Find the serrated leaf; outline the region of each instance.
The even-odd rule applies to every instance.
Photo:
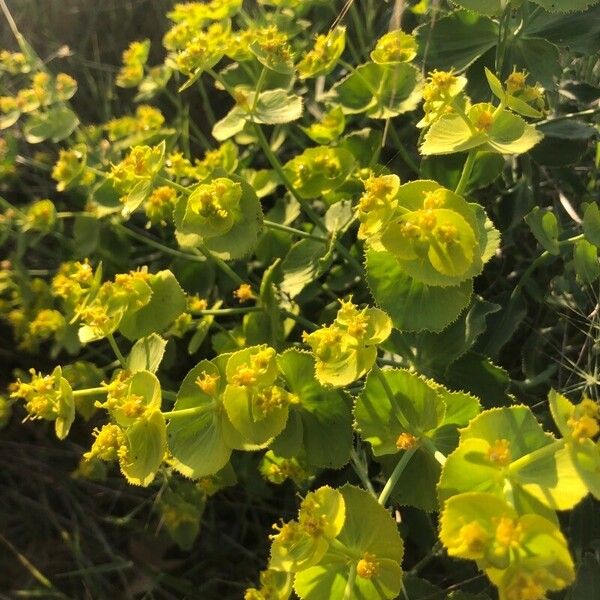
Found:
[[[171,417],[167,428],[169,448],[172,454],[174,468],[186,477],[198,478],[216,473],[228,463],[232,450],[231,446],[226,442],[224,434],[226,414],[220,400],[207,395],[196,385],[196,380],[206,374],[221,377],[221,382],[225,380],[224,366],[220,368],[210,361],[202,361],[187,374],[182,383],[173,410],[198,409],[191,415]]]
[[[381,376],[372,372],[368,375],[363,389],[357,398],[354,410],[355,420],[362,439],[370,443],[375,456],[399,453],[397,442],[400,435],[407,432],[418,438],[439,426],[443,420],[445,412],[445,405],[434,389],[418,376],[405,370],[385,368],[381,372]],[[386,385],[380,380],[385,379]],[[388,390],[392,393],[391,399]]]
[[[445,287],[429,286],[416,281],[404,272],[396,259],[390,253],[368,250],[366,258],[367,281],[378,306],[388,313],[397,329],[411,331],[428,330],[438,332],[442,330],[455,320],[469,303],[473,288],[472,280],[468,279],[459,285]]]
[[[121,470],[129,483],[146,487],[153,481],[162,462],[167,448],[166,443],[166,434],[165,421],[160,411],[157,410],[149,415],[137,419],[135,423],[125,431],[127,452],[119,459]]]
[[[137,341],[132,348],[127,359],[127,367],[130,371],[135,372],[144,370],[156,373],[164,355],[167,342],[162,337],[155,333],[151,333],[150,335],[142,338]]]
[[[351,564],[360,572],[359,561],[364,559],[372,561],[375,572],[371,577],[357,576],[350,597],[378,600],[397,598],[402,584],[401,564],[403,553],[403,544],[394,521],[387,511],[367,492],[353,486],[347,485],[340,489],[344,499],[346,516],[343,528],[337,538],[337,542],[348,549],[348,557],[341,555],[338,549],[329,551],[320,559],[319,564],[297,573],[294,582],[294,590],[302,600],[321,600],[325,598],[343,598],[350,572]]]
[[[320,275],[330,266],[331,260],[325,260],[327,253],[327,245],[315,240],[309,239],[303,239],[293,245],[281,264],[281,268],[283,272],[283,279],[280,285],[281,292],[288,294],[292,298],[296,297],[304,288],[308,284],[317,280]]]
[[[282,124],[291,122],[297,120],[302,116],[303,108],[302,98],[294,94],[290,94],[285,90],[279,89],[262,92],[259,96],[254,110],[252,114],[254,122],[264,124]]]
[[[344,114],[354,114],[366,112],[367,116],[376,119],[387,119],[415,109],[421,99],[420,86],[420,75],[417,69],[411,65],[404,63],[391,66],[370,63],[359,66],[345,78],[334,85],[330,93],[331,98],[342,107]]]
[[[310,465],[327,468],[340,468],[348,462],[352,443],[352,419],[350,399],[342,392],[324,388],[315,378],[315,363],[311,355],[297,350],[288,350],[276,358],[278,365],[287,383],[287,389],[298,397],[298,402],[290,405],[290,414],[286,428],[274,441],[271,446],[276,453],[285,457],[296,456],[304,449],[306,460]]]
[[[165,329],[185,310],[186,304],[185,295],[174,275],[166,269],[153,275],[148,279],[148,284],[153,292],[149,302],[138,310],[131,313],[126,313],[119,325],[119,331],[130,340],[135,340],[140,338]]]
[[[587,10],[585,9],[598,3],[598,0],[532,0],[537,4],[549,12],[568,13]]]

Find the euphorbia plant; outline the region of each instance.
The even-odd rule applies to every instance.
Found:
[[[501,238],[515,236],[484,189],[508,196],[510,178],[521,172],[526,186],[546,130],[572,115],[552,116],[560,109],[542,71],[528,60],[533,48],[555,45],[527,34],[535,15],[547,9],[542,33],[565,22],[553,12],[585,6],[540,2],[459,2],[444,8],[438,29],[421,1],[404,23],[365,42],[360,20],[319,28],[320,2],[264,1],[248,13],[240,0],[178,3],[168,15],[173,25],[163,38],[165,62],[149,67],[150,41],[134,41],[124,52],[116,86],[137,89],[135,110],[100,125],[82,125],[69,103],[77,84],[63,73],[54,77],[19,34],[22,53],[2,53],[1,125],[19,143],[61,142],[51,173],[57,194],[24,207],[4,200],[3,231],[11,262],[1,280],[2,312],[22,350],[51,344],[52,374],[21,375],[10,391],[30,418],[54,422],[57,438],[65,439],[77,413],[94,422],[78,473],[88,475],[114,462],[130,484],[160,490],[156,505],[167,532],[182,549],[192,548],[208,497],[236,482],[235,471],[260,473],[275,486],[289,479],[304,491],[297,518],[276,524],[259,587],[247,589],[245,599],[397,598],[425,586],[435,597],[445,591],[404,570],[404,534],[415,538],[410,515],[440,532],[428,554],[473,560],[502,600],[538,600],[573,583],[576,568],[556,511],[572,510],[588,493],[599,498],[598,402],[587,396],[575,404],[559,391],[551,391],[548,406],[560,438],[547,431],[549,422],[530,405],[545,394],[526,381],[517,385],[492,362],[495,339],[485,335],[488,315],[502,314],[494,335],[511,337],[523,289],[537,266],[566,247],[575,253],[564,271],[577,285],[597,282],[600,221],[597,205],[589,203],[573,234],[562,238],[555,215],[537,207],[525,219],[543,249],[522,275],[503,308],[482,281],[488,268],[511,257]],[[69,251],[46,277],[29,266],[30,255],[52,238],[67,238]],[[479,34],[482,46],[461,46],[454,64],[446,64],[437,45],[454,26],[459,37]],[[183,102],[203,102],[208,124],[184,123]],[[178,123],[169,123],[157,105],[166,97],[179,108]],[[1,160],[14,161],[7,145]],[[405,515],[389,509],[411,506]]]

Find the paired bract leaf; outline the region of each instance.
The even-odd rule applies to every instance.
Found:
[[[400,63],[392,65],[382,65],[374,63],[369,63],[358,67],[344,79],[334,85],[330,93],[331,98],[340,105],[345,114],[352,114],[365,113],[370,117],[376,119],[387,119],[415,109],[421,98],[420,85],[421,79],[418,69],[406,63]]]
[[[287,387],[296,400],[290,401],[290,411],[286,428],[274,441],[271,446],[280,456],[291,457],[303,454],[310,465],[329,468],[340,468],[348,462],[352,441],[352,419],[350,399],[342,392],[325,388],[315,379],[315,361],[309,354],[291,349],[278,356],[277,363],[286,381]]]

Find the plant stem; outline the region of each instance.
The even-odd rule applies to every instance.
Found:
[[[186,417],[195,415],[200,414],[209,410],[213,408],[212,404],[205,404],[207,405],[198,406],[185,409],[176,410],[172,411],[162,412],[162,414],[166,419],[170,419],[182,417]]]
[[[99,394],[103,394],[107,393],[107,388],[103,387],[93,387],[95,388],[90,388],[79,390],[73,390],[72,395],[78,398],[97,395]]]
[[[354,597],[354,591],[356,576],[356,565],[353,561],[350,565],[350,570],[348,575],[348,579],[345,588],[344,593],[343,600],[352,600]]]
[[[420,439],[420,444],[430,453],[441,466],[445,465],[447,458],[443,453],[439,451],[432,441],[428,437],[424,436]]]
[[[386,483],[382,491],[379,496],[378,501],[379,505],[385,506],[392,492],[404,470],[418,447],[414,447],[404,452]]]
[[[307,239],[311,239],[326,244],[328,243],[328,239],[291,227],[268,220],[264,220],[263,222],[266,228],[282,231],[299,237]]]
[[[298,202],[306,214],[316,226],[327,234],[326,228],[318,215],[309,204],[306,199],[301,196],[286,174],[281,164],[273,152],[259,124],[253,123],[260,146],[267,159],[280,178],[282,182]],[[353,257],[345,246],[339,240],[335,240],[335,248],[356,271],[358,275],[363,276],[363,269],[359,262]]]
[[[545,458],[551,457],[565,446],[565,439],[558,439],[521,457],[510,464],[508,468],[510,473],[513,474],[534,463]]]
[[[206,259],[214,261],[217,266],[233,281],[239,285],[245,284],[246,282],[224,261],[210,252],[204,245],[199,245],[197,249],[202,254],[206,257]]]
[[[218,309],[209,309],[200,311],[199,314],[201,316],[222,316],[237,315],[244,314],[252,312],[259,312],[263,310],[261,307],[255,306],[249,306],[247,307],[232,308]]]
[[[313,322],[307,319],[288,310],[281,310],[282,314],[287,317],[292,319],[303,326],[307,329],[313,331],[319,329],[319,326]]]
[[[471,149],[468,154],[462,170],[461,176],[455,191],[456,194],[461,195],[466,191],[473,169],[475,163],[476,151],[475,149]]]
[[[124,368],[126,368],[126,360],[119,348],[116,342],[112,333],[106,336],[109,343],[120,364]]]

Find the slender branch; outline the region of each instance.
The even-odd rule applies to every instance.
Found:
[[[378,501],[379,505],[385,506],[391,494],[404,470],[417,449],[417,446],[404,452],[386,483],[382,491],[379,496]]]
[[[120,364],[124,369],[127,365],[125,358],[121,352],[116,342],[112,333],[106,336],[109,343]]]
[[[99,394],[103,394],[107,393],[107,387],[93,387],[95,388],[90,388],[79,390],[73,390],[72,395],[78,398],[97,395]]]
[[[176,410],[172,411],[162,412],[162,414],[166,419],[170,419],[193,416],[209,411],[213,408],[212,404],[205,404],[207,405],[198,406],[185,409]]]
[[[461,176],[455,191],[456,194],[461,195],[466,191],[473,169],[475,163],[476,151],[475,149],[471,149],[468,154],[462,170]]]

